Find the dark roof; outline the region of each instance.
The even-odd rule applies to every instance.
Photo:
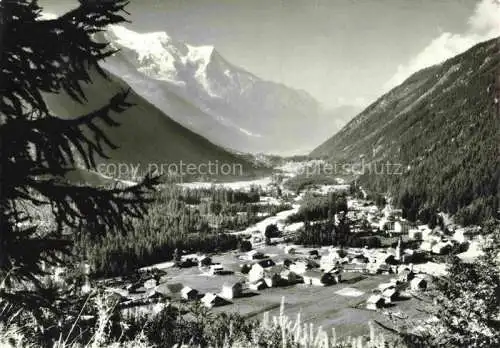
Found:
[[[270,267],[275,266],[275,262],[271,259],[264,259],[266,260],[262,260],[256,263],[262,266],[260,267],[266,268]]]

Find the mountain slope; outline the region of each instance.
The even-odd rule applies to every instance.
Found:
[[[289,88],[281,84],[265,81],[248,72],[229,63],[211,46],[193,46],[174,40],[163,32],[139,34],[120,26],[110,26],[104,38],[121,51],[105,62],[105,67],[128,82],[137,92],[185,126],[219,144],[239,151],[260,152],[292,153],[311,149],[325,139],[342,124],[355,114],[355,109],[346,107],[331,111],[325,110],[308,93]],[[316,136],[310,137],[312,131]]]
[[[372,174],[367,165],[360,181],[374,190],[392,192],[401,204],[413,214],[427,206],[453,213],[459,212],[465,222],[471,223],[475,220],[496,214],[498,207],[500,169],[499,165],[500,123],[498,110],[500,53],[499,38],[479,44],[464,53],[441,64],[417,72],[400,85],[383,96],[347,124],[343,129],[313,151],[310,155],[326,157],[336,161],[361,161],[366,164],[371,163]],[[392,172],[381,164],[392,163]]]
[[[230,153],[177,123],[132,90],[126,100],[135,105],[119,114],[111,114],[113,119],[121,124],[116,127],[103,125],[102,130],[118,148],[114,149],[107,148],[106,153],[111,160],[100,159],[99,162],[113,165],[101,166],[104,175],[113,176],[113,171],[121,164],[124,172],[126,167],[129,172],[118,175],[122,179],[129,179],[132,172],[131,168],[139,166],[139,172],[142,173],[159,168],[164,165],[166,175],[169,163],[171,170],[180,173],[181,169],[181,161],[186,165],[190,164],[195,165],[213,163],[211,172],[215,174],[216,168],[220,171],[222,165],[227,164],[239,170],[233,176],[240,176],[240,170],[244,176],[251,176],[254,172],[252,165],[240,157]],[[108,81],[95,72],[90,72],[94,83],[83,86],[88,100],[86,104],[80,104],[74,101],[66,95],[47,95],[46,99],[50,109],[56,114],[62,117],[74,117],[85,114],[106,104],[113,95],[120,90],[130,88],[126,83],[110,73]],[[203,167],[203,172],[207,172],[208,168]],[[193,174],[194,178],[202,174]],[[186,166],[182,171],[186,172]]]

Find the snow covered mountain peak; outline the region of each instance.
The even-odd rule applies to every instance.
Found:
[[[228,62],[213,46],[195,46],[174,39],[164,32],[138,33],[123,26],[113,25],[104,34],[104,40],[120,51],[106,61],[105,66],[126,81],[140,94],[164,110],[177,121],[195,131],[224,146],[241,151],[261,152],[266,151],[277,153],[305,147],[312,148],[337,129],[336,122],[329,120],[330,114],[323,111],[318,102],[306,92],[289,88],[281,84],[261,79],[249,72]],[[173,94],[185,101],[183,106],[177,98],[175,103]],[[309,135],[311,131],[315,131],[315,138]],[[332,126],[324,126],[325,122]]]
[[[215,48],[212,46],[192,46],[173,39],[165,32],[159,32],[139,33],[119,25],[113,25],[108,28],[106,35],[113,46],[120,49],[131,63],[142,73],[151,78],[167,81],[183,87],[186,83],[186,76],[189,75],[195,77],[196,81],[206,89],[209,94],[214,96],[207,81],[206,70],[211,61]]]
[[[210,45],[200,46],[192,46],[188,44],[185,45],[188,49],[188,57],[190,60],[197,61],[201,61],[210,62],[210,59],[211,60],[215,50],[214,46]]]

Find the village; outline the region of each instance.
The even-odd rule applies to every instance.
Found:
[[[281,204],[286,200],[293,208],[268,217],[244,230],[231,232],[241,237],[243,241],[238,250],[215,254],[190,253],[178,249],[173,260],[139,269],[135,275],[90,281],[86,275],[82,290],[85,294],[99,287],[116,298],[123,315],[153,314],[172,304],[198,304],[214,311],[236,312],[248,318],[277,310],[283,297],[290,313],[301,313],[301,317],[324,327],[334,325],[345,334],[363,334],[370,319],[386,320],[400,319],[424,320],[425,316],[418,310],[420,299],[433,285],[433,279],[446,273],[445,256],[453,252],[465,260],[477,256],[474,250],[480,229],[475,227],[466,228],[451,224],[444,227],[413,224],[402,217],[402,212],[388,204],[381,208],[369,200],[347,196],[348,211],[335,215],[335,221],[342,219],[348,222],[351,235],[375,237],[382,241],[371,247],[335,246],[306,246],[293,243],[292,235],[305,227],[303,222],[290,223],[286,218],[298,211],[305,193],[325,194],[332,190],[343,192],[349,187],[341,182],[335,185],[311,186],[298,194],[284,189],[278,198],[275,185],[271,181],[260,187],[262,193],[261,200]],[[271,225],[275,233],[271,237],[265,234]],[[90,274],[87,264],[84,274]]]

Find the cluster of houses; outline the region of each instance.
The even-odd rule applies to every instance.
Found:
[[[415,228],[410,229],[408,233],[409,240],[421,241],[420,249],[424,251],[439,255],[448,253],[456,245],[462,245],[467,244],[480,234],[481,229],[479,226],[467,227],[463,227],[455,225],[450,225],[446,226],[447,232],[446,234],[439,226],[432,229],[425,225],[420,225]]]
[[[366,300],[366,309],[375,310],[385,307],[400,299],[402,290],[409,289],[414,292],[418,292],[426,290],[428,285],[428,279],[426,275],[421,273],[415,273],[411,267],[407,267],[403,265],[399,270],[396,278],[392,278],[390,282],[379,284],[377,288],[373,290],[373,294]]]
[[[313,258],[319,258],[319,254],[316,250],[311,251],[302,257],[297,257],[285,260],[282,264],[278,264],[270,258],[266,258],[262,253],[252,250],[245,255],[242,259],[250,261],[251,259],[256,261],[251,265],[243,265],[242,267],[248,269],[248,280],[249,288],[253,290],[261,290],[267,287],[273,287],[301,283],[318,286],[325,286],[339,283],[341,280],[340,270],[336,267],[332,267],[326,270],[320,268],[320,265]],[[295,248],[288,245],[285,249],[285,253],[291,255],[295,255]]]
[[[182,300],[200,300],[202,304],[209,308],[228,303],[228,301],[241,296],[244,288],[253,291],[259,291],[264,289],[301,283],[312,286],[326,286],[341,283],[341,272],[356,272],[370,274],[397,274],[398,279],[383,288],[379,288],[380,292],[371,296],[366,306],[370,308],[378,308],[394,301],[398,298],[402,284],[409,284],[412,290],[421,290],[427,286],[426,280],[413,272],[412,266],[405,266],[405,261],[412,260],[405,256],[412,254],[413,250],[402,250],[402,238],[400,238],[396,248],[379,249],[353,248],[348,249],[330,248],[320,256],[319,250],[310,250],[300,253],[296,246],[288,245],[284,247],[284,253],[291,256],[281,262],[276,261],[257,250],[252,250],[240,256],[241,260],[246,261],[241,267],[242,274],[246,274],[246,280],[224,283],[220,292],[201,294],[196,290],[188,286],[184,286],[180,292]],[[203,272],[213,275],[219,274],[223,267],[219,264],[212,264],[210,258],[204,255],[195,255],[191,258],[187,255],[182,261],[196,263]]]
[[[236,281],[234,282],[226,282],[223,284],[221,292],[217,293],[213,292],[208,292],[204,294],[200,294],[199,291],[188,286],[183,286],[180,292],[180,295],[183,300],[190,301],[199,300],[203,306],[207,308],[211,308],[224,305],[230,303],[230,300],[241,296],[243,292],[243,281]]]
[[[172,299],[177,298],[178,300],[191,301],[199,301],[205,307],[210,308],[227,304],[233,299],[242,296],[244,285],[243,281],[224,282],[220,292],[209,292],[202,294],[197,290],[189,286],[178,283],[166,284],[161,285],[154,279],[148,279],[138,287],[129,284],[124,287],[107,287],[105,291],[116,296],[118,304],[117,305],[123,315],[129,317],[139,314],[153,314],[157,313],[170,304]]]
[[[142,283],[143,291],[138,293],[136,284],[114,292],[121,296],[120,307],[127,311],[142,305],[145,311],[156,311],[174,296],[186,301],[198,301],[207,308],[228,304],[234,299],[242,296],[245,290],[258,291],[268,288],[290,285],[301,283],[312,286],[326,286],[340,283],[342,272],[354,272],[366,274],[394,274],[395,278],[389,282],[378,285],[366,302],[366,309],[375,310],[389,305],[399,299],[403,290],[420,291],[427,289],[429,280],[424,273],[414,272],[413,263],[417,263],[429,253],[438,254],[447,253],[457,243],[467,243],[480,231],[476,229],[457,226],[447,226],[447,234],[438,227],[432,229],[425,225],[415,226],[402,218],[401,210],[394,209],[388,204],[383,210],[374,205],[360,200],[350,200],[347,216],[353,232],[370,230],[399,236],[396,248],[330,248],[326,251],[310,250],[300,253],[295,245],[284,245],[284,253],[290,256],[283,261],[278,261],[265,255],[257,250],[252,250],[239,257],[245,262],[240,269],[247,278],[225,282],[219,292],[208,292],[203,294],[191,287],[178,284],[169,284],[166,291],[161,291],[157,279],[149,279]],[[175,263],[180,267],[190,267],[197,266],[202,273],[213,276],[227,273],[221,264],[215,263],[207,255],[193,254],[183,256]],[[409,241],[413,241],[413,248],[403,250],[403,237]]]
[[[383,209],[379,209],[376,205],[356,199],[352,199],[348,201],[349,209],[347,216],[351,224],[351,231],[355,233],[358,232],[382,232],[390,236],[405,236],[409,241],[420,242],[419,250],[437,255],[442,255],[450,252],[456,244],[461,245],[466,244],[472,240],[478,235],[481,229],[479,226],[469,227],[464,227],[454,224],[447,224],[444,232],[440,226],[432,228],[425,224],[418,225],[410,222],[402,217],[402,210],[393,208],[390,204],[386,205]],[[414,252],[407,249],[404,254],[411,258]]]

